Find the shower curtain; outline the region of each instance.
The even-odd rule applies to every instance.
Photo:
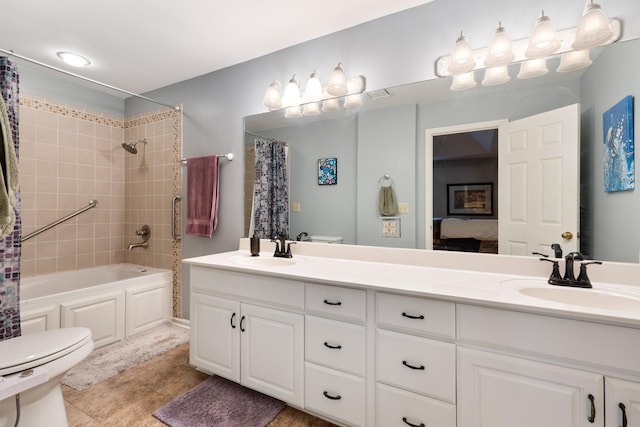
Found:
[[[0,341],[6,339],[20,336],[21,332],[20,323],[19,300],[20,265],[22,228],[20,215],[21,209],[20,194],[18,190],[15,195],[16,199],[14,209],[16,220],[12,232],[0,240],[0,265],[2,269],[0,273]],[[19,78],[17,68],[10,58],[0,56],[0,91],[7,108],[7,113],[16,154],[18,158],[19,136],[18,128],[19,118]]]
[[[255,169],[252,223],[250,233],[260,238],[271,239],[282,233],[288,236],[289,232],[287,153],[288,149],[284,143],[262,139],[255,139]]]

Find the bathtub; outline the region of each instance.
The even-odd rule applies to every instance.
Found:
[[[172,271],[129,264],[117,264],[86,269],[22,278],[20,286],[21,329],[23,334],[63,327],[84,326],[91,329],[95,348],[122,340],[171,319]]]

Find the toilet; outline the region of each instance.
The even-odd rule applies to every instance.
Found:
[[[93,342],[90,329],[82,327],[71,327],[44,331],[5,340],[0,342],[0,427],[14,427],[17,418],[16,397],[19,393],[20,418],[18,426],[39,426],[64,427],[68,426],[63,398],[60,386],[60,381],[66,372],[83,360],[93,349]]]

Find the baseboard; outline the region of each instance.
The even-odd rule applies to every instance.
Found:
[[[183,328],[190,329],[190,320],[188,319],[178,318],[172,317],[171,322],[172,323],[178,326],[185,327]]]

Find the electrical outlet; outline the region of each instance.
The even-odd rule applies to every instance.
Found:
[[[398,213],[403,214],[408,214],[409,212],[409,207],[408,203],[398,203]]]
[[[301,210],[301,206],[300,202],[293,202],[292,205],[292,212],[300,212]]]

